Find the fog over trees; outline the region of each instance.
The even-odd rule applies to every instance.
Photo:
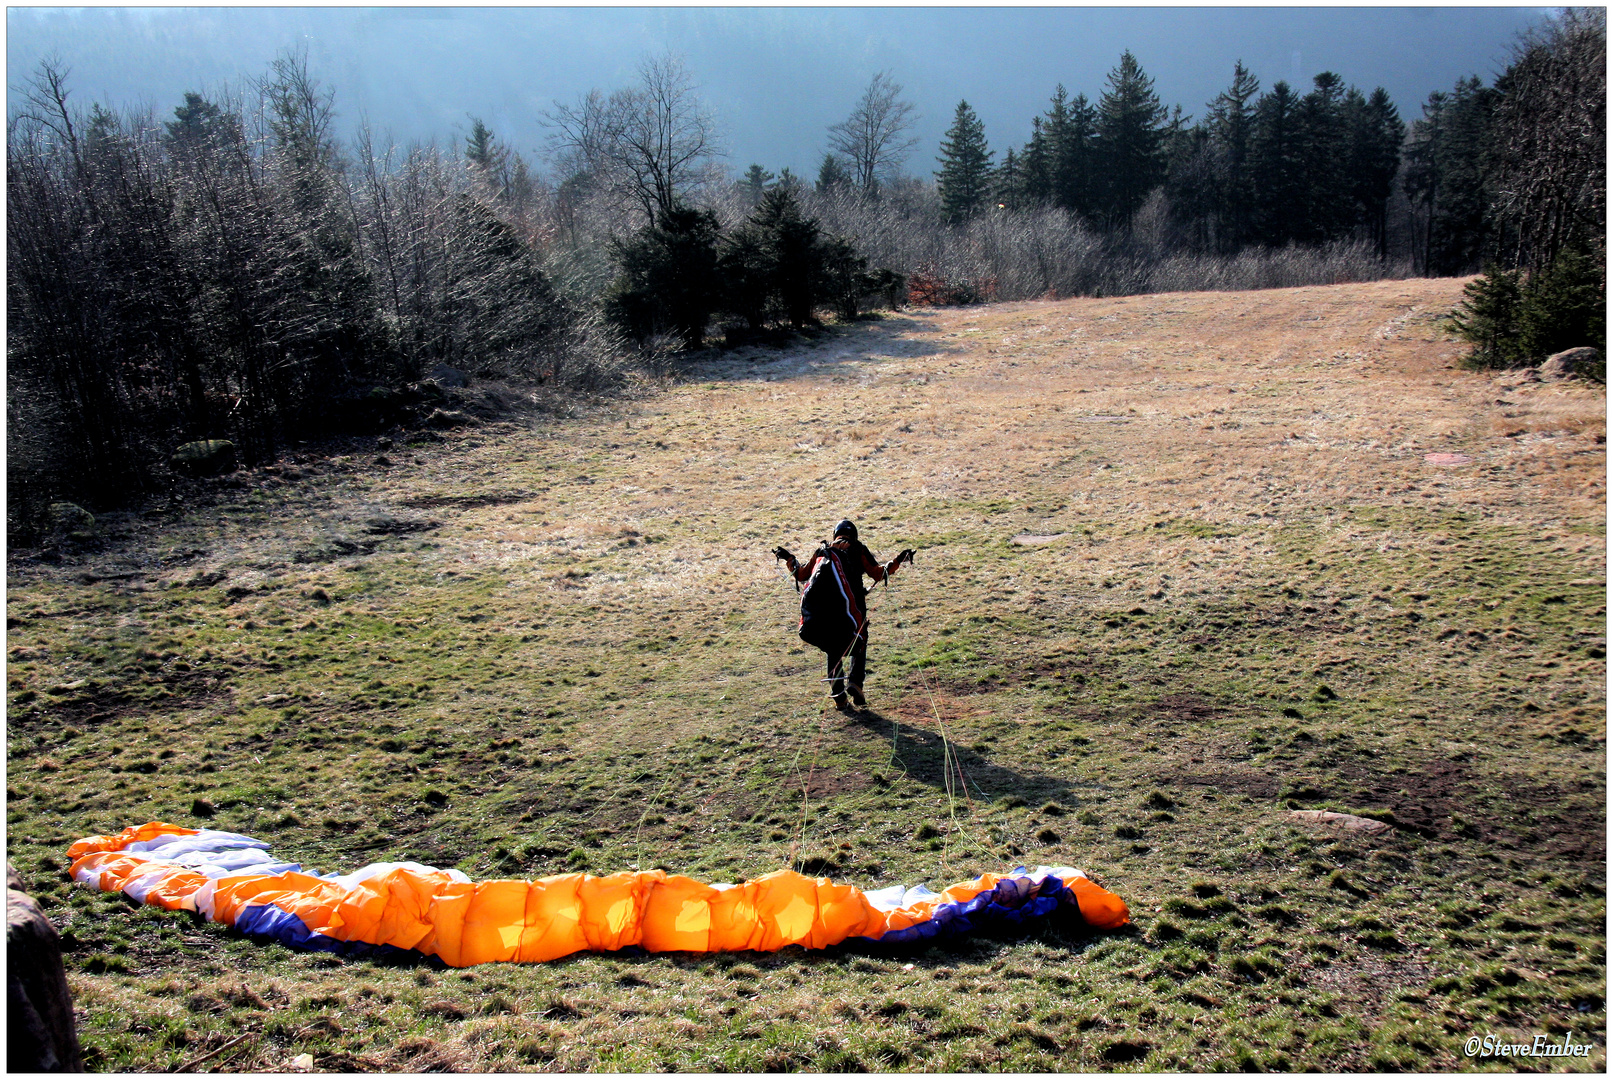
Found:
[[[933,154],[919,149],[916,106],[888,71],[875,71],[844,117],[822,127],[816,177],[727,158],[723,130],[686,63],[671,54],[648,55],[625,86],[601,87],[543,110],[548,153],[523,156],[497,127],[467,112],[463,143],[391,145],[366,128],[344,141],[333,125],[339,89],[312,76],[305,55],[289,51],[231,93],[176,87],[172,104],[144,110],[78,105],[71,70],[48,60],[32,75],[8,118],[9,457],[14,531],[60,496],[107,503],[167,482],[170,452],[183,441],[228,438],[246,460],[267,460],[293,439],[391,427],[421,403],[421,378],[444,366],[565,396],[602,392],[639,372],[663,369],[673,351],[781,337],[894,304],[1319,284],[1401,275],[1487,273],[1464,322],[1485,363],[1526,363],[1567,334],[1601,341],[1605,290],[1605,13],[1569,10],[1519,42],[1506,70],[1488,85],[1475,76],[1431,96],[1409,123],[1383,88],[1364,89],[1327,70],[1300,88],[1236,62],[1214,99],[1189,107],[1159,99],[1154,74],[1123,50],[1095,102],[1055,85],[1022,145],[997,145],[969,102],[960,99]]]

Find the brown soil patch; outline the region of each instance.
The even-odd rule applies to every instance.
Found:
[[[815,798],[849,794],[863,791],[872,786],[874,782],[869,774],[853,769],[819,766],[809,770],[799,778],[799,783],[791,782],[789,786],[798,789],[804,789],[807,796]]]
[[[1156,782],[1165,787],[1210,787],[1224,793],[1249,795],[1258,799],[1274,799],[1282,786],[1274,776],[1252,769],[1229,767],[1188,772],[1167,771],[1156,774]]]
[[[430,495],[409,497],[399,500],[401,505],[416,509],[429,509],[449,507],[467,509],[514,504],[532,500],[545,493],[545,490],[459,495]]]

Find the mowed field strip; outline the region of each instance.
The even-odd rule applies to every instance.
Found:
[[[103,515],[104,544],[51,559],[13,550],[8,571],[8,854],[62,932],[93,1068],[170,1070],[250,1034],[202,1067],[279,1070],[305,1052],[326,1069],[1455,1070],[1470,1034],[1595,1042],[1595,1053],[1555,1064],[1605,1069],[1606,506],[1605,388],[1459,369],[1460,345],[1440,329],[1464,282],[1415,280],[1261,292],[1084,299],[907,311],[830,330],[789,349],[727,352],[613,403],[449,433],[442,442],[302,448],[270,466],[187,490],[145,512]],[[722,955],[585,955],[547,965],[468,968],[301,955],[70,885],[62,852],[73,839],[155,819],[247,832],[321,872],[408,858],[487,878],[656,867],[716,882],[790,866],[862,886],[951,882],[1020,864],[1076,865],[1130,903],[1134,927],[1094,938],[1067,928],[928,948]],[[848,515],[879,558],[913,546],[918,559],[870,597],[869,713],[849,719],[827,707],[819,654],[796,641],[797,594],[769,550],[806,554]],[[1338,810],[1386,821],[1385,833],[1329,832],[1293,811]]]

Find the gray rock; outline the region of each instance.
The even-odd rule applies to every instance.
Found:
[[[86,510],[72,502],[57,502],[51,504],[49,510],[52,530],[57,536],[82,542],[94,539],[97,534],[96,518]]]
[[[62,962],[60,936],[33,899],[16,887],[22,883],[8,862],[8,898],[7,969],[8,992],[7,1071],[11,1072],[83,1071],[82,1058],[74,1026],[72,1004]]]
[[[464,411],[439,409],[434,410],[427,418],[425,422],[429,427],[438,428],[456,428],[466,426],[474,421]]]
[[[1605,371],[1603,356],[1599,350],[1589,347],[1577,347],[1551,355],[1539,366],[1538,373],[1541,380],[1557,380],[1575,377],[1584,377],[1596,372]]]
[[[1393,826],[1383,821],[1344,813],[1316,810],[1294,810],[1289,814],[1291,821],[1324,828],[1332,831],[1377,836],[1385,835],[1393,831]]]
[[[232,471],[236,468],[237,461],[235,444],[229,440],[212,439],[192,442],[178,446],[169,460],[170,466],[177,472],[196,477],[213,476]]]
[[[427,378],[445,388],[465,388],[468,384],[468,378],[464,372],[445,365],[439,365],[428,373]]]

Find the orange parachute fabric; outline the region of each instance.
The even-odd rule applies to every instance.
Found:
[[[1075,912],[1093,929],[1116,929],[1130,921],[1125,903],[1072,868],[1019,869],[1007,875],[986,874],[938,893],[898,886],[872,892],[783,869],[740,884],[707,884],[657,870],[604,875],[566,874],[541,879],[473,882],[460,872],[407,863],[375,864],[345,876],[315,874],[269,857],[266,843],[238,834],[152,823],[78,841],[69,848],[74,880],[171,910],[195,910],[215,921],[295,947],[337,952],[373,947],[414,950],[459,967],[497,961],[543,962],[581,951],[610,951],[636,945],[648,951],[774,951],[793,944],[818,950],[851,939],[907,941],[971,932],[990,925],[1021,924],[1063,910]]]

